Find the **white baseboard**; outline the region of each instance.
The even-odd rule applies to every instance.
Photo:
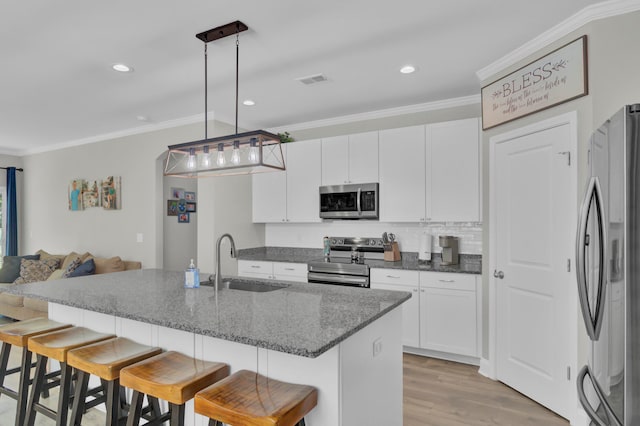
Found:
[[[490,360],[483,358],[480,359],[480,363],[479,374],[480,374],[484,376],[493,380],[497,380],[497,376],[496,375],[493,367],[493,363]]]
[[[468,356],[424,349],[405,346],[403,346],[403,352],[412,354],[434,358],[442,359],[455,362],[478,366],[480,362],[479,358],[475,357]]]

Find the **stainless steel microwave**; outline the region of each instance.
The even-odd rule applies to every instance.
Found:
[[[320,206],[320,210],[319,214],[320,218],[333,219],[378,219],[379,215],[379,183],[369,183],[365,184],[357,184],[326,186],[319,187]]]

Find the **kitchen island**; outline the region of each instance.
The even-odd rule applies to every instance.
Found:
[[[129,338],[141,343],[178,351],[202,359],[229,363],[233,371],[249,369],[276,379],[315,386],[319,391],[318,405],[307,417],[308,426],[376,424],[402,424],[402,321],[401,304],[410,298],[410,293],[333,286],[321,284],[262,282],[265,286],[275,286],[273,291],[261,292],[227,289],[219,289],[217,301],[212,287],[204,286],[197,289],[183,289],[183,273],[148,269],[14,286],[6,291],[49,301],[49,318]],[[186,425],[206,425],[205,419],[194,414],[191,401],[187,407]]]

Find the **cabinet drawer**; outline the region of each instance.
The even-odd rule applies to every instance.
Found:
[[[465,274],[445,273],[431,272],[420,272],[420,287],[472,291],[476,291],[476,279],[475,275]]]
[[[415,271],[396,269],[371,269],[371,283],[378,283],[412,286],[417,286],[419,283],[419,273]]]
[[[273,262],[273,271],[274,275],[286,275],[293,276],[302,277],[306,278],[307,274],[307,264],[299,263],[293,263]]]
[[[273,271],[273,266],[272,262],[260,261],[253,261],[240,260],[238,263],[238,275],[253,274],[261,274],[272,275]]]

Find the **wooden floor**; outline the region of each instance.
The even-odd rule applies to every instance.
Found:
[[[477,373],[478,367],[430,358],[404,354],[404,426],[459,426],[484,425],[525,426],[537,425],[552,426],[568,426],[569,422],[500,382],[493,381]]]

